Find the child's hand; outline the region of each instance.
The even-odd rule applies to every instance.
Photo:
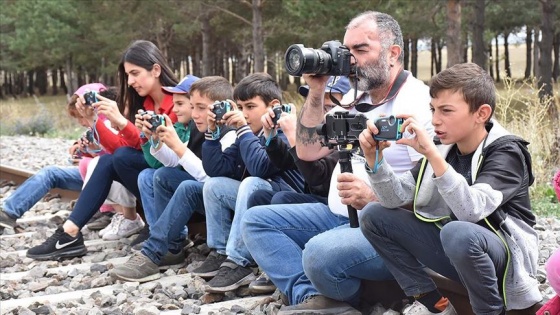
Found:
[[[274,112],[273,112],[272,108],[268,107],[266,113],[261,117],[261,121],[263,128],[263,134],[265,138],[268,138],[272,131],[275,127],[273,123]]]
[[[387,141],[379,141],[374,139],[374,135],[380,133],[372,120],[367,120],[367,128],[363,130],[359,137],[360,146],[363,152],[369,167],[372,168],[376,165],[375,164],[383,159],[382,151],[391,145],[391,143]],[[376,152],[378,148],[379,150],[376,162]]]
[[[207,119],[208,129],[209,131],[214,132],[216,131],[217,127],[216,128],[217,123],[215,119],[216,116],[214,112],[213,111],[213,104],[212,104],[208,106],[207,111]]]
[[[278,126],[280,127],[287,138],[289,143],[292,147],[296,145],[296,138],[297,116],[296,109],[295,105],[291,107],[291,113],[282,112],[280,119],[278,121]]]
[[[419,153],[429,158],[429,157],[438,152],[437,148],[433,141],[433,138],[429,136],[429,135],[423,126],[416,121],[413,116],[407,115],[398,115],[397,118],[406,118],[401,128],[402,128],[403,135],[406,131],[411,137],[404,137],[401,139],[396,141],[397,144],[402,144],[407,145],[415,149]]]
[[[175,151],[178,146],[184,146],[183,142],[182,142],[177,133],[170,118],[164,113],[165,121],[165,126],[161,125],[157,127],[156,132],[159,138],[159,140],[166,144],[169,148]]]
[[[231,110],[223,115],[222,121],[225,121],[225,124],[235,128],[239,128],[247,124],[243,111],[239,110],[237,104],[231,100],[227,100],[231,105]]]

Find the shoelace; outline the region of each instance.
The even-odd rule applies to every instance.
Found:
[[[145,262],[145,260],[141,254],[136,254],[132,256],[127,263],[129,265],[139,266]]]
[[[44,245],[46,245],[48,246],[52,244],[57,242],[64,233],[65,233],[63,229],[57,229],[55,233],[45,240]]]
[[[124,215],[119,215],[116,219],[112,227],[111,228],[111,232],[116,233],[119,231],[119,228],[124,219]]]

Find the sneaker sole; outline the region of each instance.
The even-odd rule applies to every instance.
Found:
[[[218,271],[219,270],[217,270],[213,271],[204,273],[192,272],[190,273],[194,276],[197,276],[203,278],[211,278],[217,275]]]
[[[237,289],[242,286],[250,284],[252,281],[256,279],[255,275],[251,273],[234,284],[224,287],[212,287],[208,285],[204,286],[204,290],[207,292],[212,293],[224,293],[232,291]]]
[[[114,235],[114,237],[109,237],[105,238],[106,234],[103,235],[102,239],[108,241],[121,240],[119,239],[127,238],[135,234],[138,234],[142,229],[141,227],[140,229],[134,230],[123,235]]]
[[[301,315],[327,315],[325,314],[334,315],[362,315],[362,313],[354,309],[355,310],[348,310],[350,309],[343,307],[339,307],[341,308],[334,308],[327,310],[329,311],[321,310],[294,310],[282,311],[282,309],[281,308],[277,314],[278,315],[296,315],[294,314]]]
[[[184,267],[186,264],[186,262],[185,262],[177,264],[169,265],[158,266],[158,269],[161,271],[165,271],[169,269],[178,269]]]
[[[17,224],[11,225],[7,223],[3,222],[0,222],[0,227],[6,228],[10,228],[13,229],[17,226]]]
[[[113,275],[117,278],[125,281],[132,282],[140,282],[140,283],[152,281],[159,279],[161,276],[161,274],[159,272],[155,274],[146,277],[140,278],[136,278],[126,277],[113,272]]]
[[[60,260],[66,258],[72,258],[79,257],[83,256],[87,254],[87,249],[84,245],[80,246],[81,247],[70,249],[72,250],[62,251],[64,252],[58,251],[53,253],[40,255],[35,255],[27,253],[26,257],[34,259],[43,261],[44,260]]]
[[[272,293],[276,290],[276,286],[264,286],[254,285],[256,286],[249,285],[249,291],[252,293],[259,294],[263,294]]]

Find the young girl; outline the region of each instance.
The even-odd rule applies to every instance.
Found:
[[[71,215],[57,231],[42,244],[28,250],[27,257],[40,260],[49,260],[81,256],[87,253],[82,235],[80,231],[99,208],[107,196],[113,181],[121,182],[138,200],[140,195],[137,183],[138,174],[148,166],[140,149],[140,132],[133,124],[134,116],[138,109],[150,110],[160,114],[167,114],[174,123],[177,117],[171,112],[173,105],[172,95],[164,92],[161,86],[174,86],[178,82],[159,49],[153,43],[146,41],[135,41],[127,49],[123,55],[118,68],[119,94],[116,102],[98,95],[98,101],[92,105],[95,113],[104,115],[119,132],[116,136],[120,138],[116,148],[104,148],[114,153],[102,155],[89,181],[84,187]],[[122,214],[123,215],[111,230],[113,234],[104,238],[115,239],[132,235],[139,232],[144,226],[143,221],[133,209]],[[103,128],[98,128],[100,138],[116,135]],[[101,126],[98,121],[95,126]]]

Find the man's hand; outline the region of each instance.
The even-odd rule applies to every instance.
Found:
[[[366,182],[359,178],[355,175],[351,173],[343,173],[338,175],[337,180],[337,187],[342,204],[349,205],[353,207],[357,210],[363,209],[369,202],[376,201],[377,199],[372,190],[366,183]]]

